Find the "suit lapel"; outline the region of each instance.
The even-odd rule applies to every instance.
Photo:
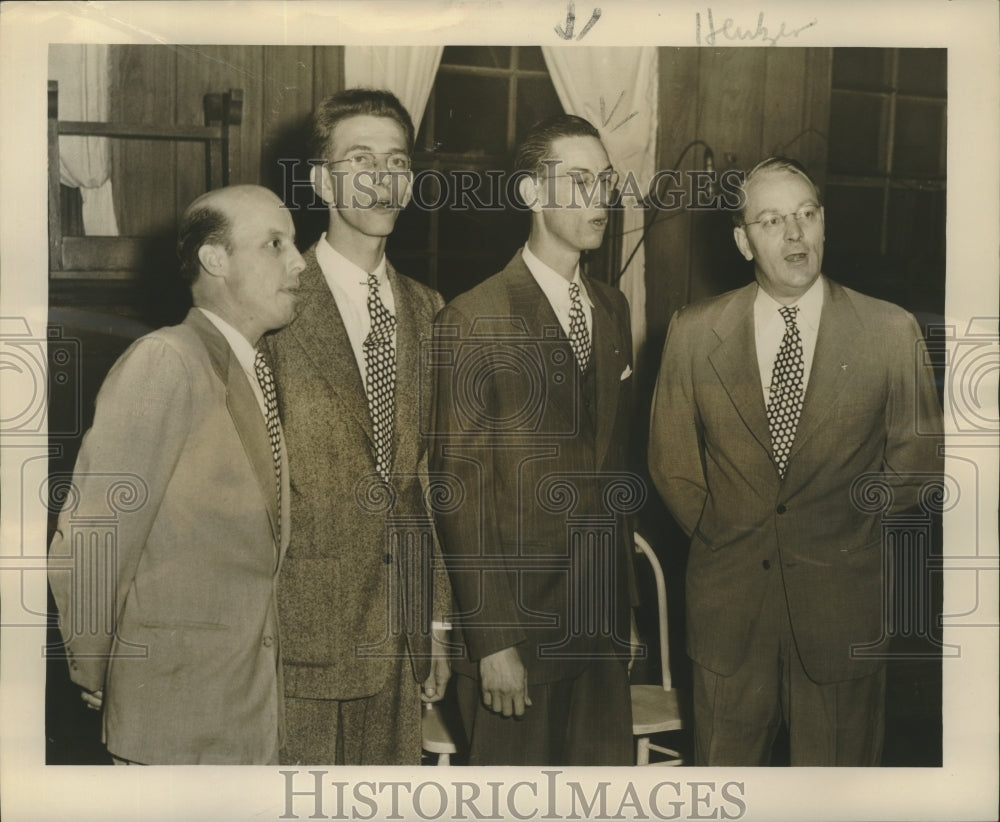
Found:
[[[758,367],[754,329],[753,304],[757,287],[756,283],[752,283],[735,293],[729,303],[724,309],[713,329],[720,341],[718,346],[710,353],[709,359],[737,412],[748,429],[770,456],[771,442]]]
[[[281,540],[278,528],[278,505],[273,458],[265,421],[256,397],[245,373],[224,337],[198,309],[191,309],[185,321],[194,329],[205,345],[214,369],[226,388],[226,402],[228,410],[261,490],[276,546],[280,546]]]
[[[596,430],[595,434],[597,465],[603,465],[616,415],[621,386],[621,342],[618,337],[617,324],[611,314],[611,309],[595,286],[588,284],[587,290],[591,299],[593,327],[592,342],[592,355],[595,372],[596,398]]]
[[[575,357],[570,344],[546,296],[529,271],[519,251],[502,273],[506,276],[511,318],[515,323],[523,318],[525,326],[515,327],[514,332],[523,335],[525,340],[530,343],[538,342],[541,347],[541,365],[545,373],[545,397],[544,414],[554,413],[562,417],[570,427],[559,426],[552,430],[578,430],[581,424],[575,379],[552,379],[554,370],[564,374],[566,366],[559,366],[559,362],[570,364],[575,369]]]
[[[317,261],[314,245],[304,256],[307,266],[300,278],[300,294],[302,307],[297,318],[289,327],[289,332],[299,341],[310,360],[314,370],[324,378],[348,414],[364,431],[370,443],[374,444],[373,430],[365,390],[352,346],[338,308]]]
[[[825,291],[814,355],[801,414],[789,458],[790,463],[805,442],[819,429],[821,423],[835,405],[837,397],[843,393],[856,370],[857,350],[863,327],[845,292],[838,284],[825,279],[824,284]]]

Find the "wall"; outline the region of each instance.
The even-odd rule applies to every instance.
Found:
[[[241,87],[244,101],[238,163],[234,165],[232,183],[258,183],[279,187],[280,179],[275,161],[294,140],[316,102],[343,85],[343,46],[166,46],[124,45],[112,47],[112,119],[128,122],[203,125],[203,94]],[[199,146],[148,141],[116,141],[113,155],[116,204],[122,235],[157,233],[175,228],[175,221],[187,203],[204,190],[203,151]],[[137,169],[155,170],[155,182],[146,174]]]
[[[689,141],[700,138],[712,147],[716,171],[746,169],[773,152],[799,158],[823,187],[829,114],[831,50],[825,49],[769,48],[689,49],[661,48],[659,85],[660,129],[657,168],[703,169],[703,148],[692,149],[677,167],[678,154]],[[655,370],[669,319],[675,310],[694,299],[719,293],[750,281],[752,270],[739,254],[732,239],[730,215],[721,211],[655,211],[646,242],[647,323],[650,330],[645,362]]]

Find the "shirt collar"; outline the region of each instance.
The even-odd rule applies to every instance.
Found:
[[[316,258],[323,272],[334,279],[345,288],[356,282],[367,288],[368,273],[347,258],[334,248],[327,240],[327,235],[324,231],[316,247]],[[386,257],[384,253],[373,271],[380,285],[384,284],[387,280],[386,265]]]
[[[803,295],[794,304],[799,310],[795,320],[801,327],[807,327],[814,330],[818,330],[824,295],[824,278],[821,274]],[[780,318],[779,309],[784,306],[777,301],[762,288],[758,285],[754,306],[755,316],[771,319],[776,316]]]
[[[560,303],[568,300],[568,286],[570,282],[576,283],[580,288],[582,299],[587,305],[592,307],[592,302],[582,280],[579,264],[575,268],[572,280],[568,281],[562,276],[532,253],[526,243],[522,251],[522,257],[531,274],[552,303],[555,299]]]
[[[203,307],[197,307],[225,338],[244,371],[249,374],[255,374],[255,361],[257,351],[243,335],[227,322],[213,312]]]

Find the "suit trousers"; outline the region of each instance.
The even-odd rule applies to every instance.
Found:
[[[521,718],[503,717],[484,706],[479,680],[461,675],[455,677],[458,703],[469,744],[469,765],[551,766],[634,765],[630,693],[626,665],[618,659],[610,658],[589,662],[581,673],[574,678],[543,684],[530,684],[527,692],[532,702]]]
[[[870,676],[818,685],[806,674],[795,646],[780,571],[772,572],[761,612],[752,630],[743,665],[730,676],[719,675],[695,663],[693,667],[695,766],[754,766],[769,765],[772,745],[783,718],[789,732],[791,766],[877,766],[881,757],[885,721],[885,664]]]
[[[280,757],[281,764],[294,765],[420,765],[422,751],[420,691],[404,644],[400,649],[395,670],[388,678],[382,690],[371,696],[348,700],[334,700],[285,697],[286,738]]]

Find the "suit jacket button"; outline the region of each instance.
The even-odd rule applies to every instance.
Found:
[[[762,566],[764,570],[769,570],[771,566],[771,564],[769,560],[765,559],[762,562]]]
[[[783,504],[779,504],[776,509],[777,514],[781,515],[785,513],[787,509],[785,505]]]
[[[265,647],[271,647],[273,644],[273,638],[269,635],[265,635],[262,640],[262,645]]]

